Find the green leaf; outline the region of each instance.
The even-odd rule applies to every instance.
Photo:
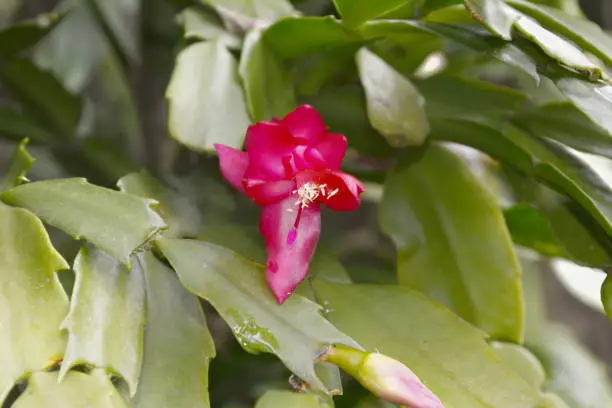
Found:
[[[0,272],[2,283],[0,287],[0,318],[3,334],[0,338],[0,347],[3,351],[0,375],[0,402],[4,401],[16,381],[27,377],[29,373],[47,368],[55,364],[56,360],[61,360],[66,344],[66,339],[60,329],[60,325],[68,310],[68,299],[56,275],[56,271],[70,268],[68,264],[53,247],[41,222],[28,211],[9,207],[0,203]]]
[[[17,59],[0,66],[0,81],[7,92],[24,105],[24,109],[37,119],[40,125],[45,126],[54,131],[57,136],[70,137],[74,135],[81,116],[81,103],[79,98],[65,89],[59,81],[50,73],[39,68],[30,61],[22,59]]]
[[[218,40],[227,47],[232,49],[240,47],[241,40],[238,36],[224,28],[223,23],[214,13],[207,10],[196,7],[189,7],[182,11],[179,15],[183,25],[185,38],[195,40]]]
[[[505,4],[504,0],[464,0],[464,3],[473,18],[485,25],[489,30],[505,40],[512,40],[512,28],[518,16],[510,7]]]
[[[281,305],[276,302],[265,283],[261,266],[248,261],[227,249],[211,244],[190,240],[163,239],[158,242],[160,248],[176,271],[183,284],[188,290],[209,301],[228,324],[242,347],[252,353],[272,353],[278,356],[290,370],[316,389],[326,392],[325,386],[315,373],[314,361],[324,345],[337,343],[360,348],[354,341],[339,331],[320,315],[320,306],[298,295],[294,295]],[[299,315],[301,319],[294,319]]]
[[[347,27],[354,28],[370,20],[372,20],[398,9],[408,2],[407,0],[380,0],[376,1],[366,0],[334,0],[334,3],[344,22]]]
[[[265,121],[275,117],[281,118],[294,109],[296,105],[296,99],[292,79],[282,62],[266,42],[261,30],[253,28],[245,38],[239,68],[240,76],[243,82],[251,118],[253,122]]]
[[[546,374],[542,365],[535,355],[532,354],[529,350],[522,346],[510,343],[494,342],[490,345],[506,365],[513,368],[529,385],[536,389],[540,389],[545,380]]]
[[[523,307],[520,278],[521,272],[503,217],[496,200],[462,161],[444,148],[432,145],[417,162],[409,166],[399,166],[387,179],[379,215],[381,229],[392,238],[398,250],[398,278],[400,283],[421,291],[429,296],[446,304],[468,321],[482,328],[494,338],[520,342],[523,334]]]
[[[91,408],[128,408],[120,395],[106,375],[96,370],[92,375],[72,371],[59,383],[57,373],[37,373],[32,376],[25,391],[14,404],[13,408],[28,408],[51,407],[74,408],[86,407]]]
[[[263,20],[268,22],[276,20],[280,18],[294,15],[296,12],[289,0],[201,0],[205,3],[214,6],[222,12],[226,9],[235,14],[252,19]]]
[[[40,127],[29,118],[20,113],[15,110],[8,107],[0,106],[0,136],[15,140],[20,140],[24,138],[28,138],[37,141],[49,141],[53,136],[46,130]]]
[[[362,48],[357,55],[357,63],[362,84],[365,90],[368,116],[373,127],[388,139],[389,144],[395,147],[405,147],[411,145],[418,145],[423,143],[429,131],[429,126],[424,108],[425,101],[419,92],[411,82],[366,48]]]
[[[518,204],[504,211],[505,220],[514,242],[525,247],[533,249],[549,257],[566,257],[567,255],[561,243],[555,234],[549,222],[544,215],[535,208],[528,204]]]
[[[609,274],[605,279],[602,285],[601,290],[601,298],[602,302],[606,315],[612,319],[612,280]]]
[[[485,334],[419,293],[403,287],[384,285],[345,285],[316,280],[314,284],[318,297],[328,305],[330,312],[328,316],[329,320],[358,341],[368,350],[377,350],[398,360],[410,367],[421,379],[442,401],[449,408],[461,407],[480,408],[535,408],[538,395],[536,390],[531,387],[510,368],[503,363],[485,341]]]
[[[216,142],[236,148],[241,147],[249,121],[246,104],[238,80],[238,68],[236,60],[218,39],[207,42],[199,42],[186,47],[179,55],[166,94],[169,104],[169,126],[172,136],[179,142],[192,149],[200,151],[211,150]]]
[[[536,19],[542,25],[555,33],[559,33],[583,48],[597,56],[609,64],[612,64],[612,38],[606,33],[596,24],[587,19],[570,15],[565,12],[531,2],[522,0],[508,0],[508,3],[522,12]]]
[[[557,86],[570,100],[573,104],[594,122],[603,128],[610,134],[612,134],[612,86],[604,84],[597,84],[572,78],[566,78],[555,81]]]
[[[350,34],[344,27],[341,22],[330,16],[324,17],[291,17],[282,19],[269,26],[264,32],[263,37],[280,58],[288,59],[324,51],[340,47],[361,41],[359,37]]]
[[[303,394],[287,391],[281,391],[269,390],[256,403],[255,408],[319,408],[320,406],[317,397],[313,395]]]
[[[77,239],[84,238],[125,264],[129,266],[129,256],[137,249],[144,245],[166,226],[160,216],[150,208],[155,201],[88,184],[85,179],[71,178],[69,179],[43,181],[25,184],[4,192],[1,196],[2,200],[11,205],[22,207],[30,210],[46,222],[64,231]]]
[[[27,152],[26,147],[29,139],[23,139],[16,147],[14,151],[8,167],[3,177],[0,181],[0,192],[18,185],[26,181],[25,175],[35,161],[35,159]]]
[[[83,246],[75,260],[73,268],[77,277],[71,299],[70,312],[61,326],[68,331],[68,344],[60,372],[61,381],[73,366],[85,363],[120,375],[128,384],[131,396],[136,393],[142,360],[142,342],[145,319],[144,279],[142,270],[136,265],[130,272],[123,264],[99,250]]]
[[[570,408],[565,401],[555,394],[549,393],[543,393],[541,399],[542,408]]]
[[[154,207],[157,213],[162,217],[169,228],[163,234],[170,237],[176,237],[180,236],[193,237],[199,233],[202,227],[202,217],[197,207],[186,196],[179,193],[164,185],[144,170],[140,172],[129,174],[120,179],[117,183],[120,190],[126,193],[145,198],[151,198],[159,203]]]
[[[150,251],[138,255],[139,264],[145,275],[147,299],[147,325],[145,329],[143,366],[138,391],[133,401],[134,408],[166,408],[171,406],[197,408],[209,408],[208,387],[208,372],[209,360],[216,355],[213,340],[207,328],[205,318],[199,301],[196,297],[185,290],[172,270],[155,258]]]
[[[592,120],[570,103],[561,102],[542,105],[522,112],[513,117],[513,123],[535,135],[559,141],[564,144],[583,151],[612,158],[612,134],[591,121]]]
[[[57,13],[51,13],[47,14],[41,14],[34,19],[20,22],[0,30],[0,55],[9,58],[34,45],[50,32],[61,20],[63,16]]]

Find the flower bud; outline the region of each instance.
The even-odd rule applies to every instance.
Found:
[[[363,386],[376,395],[389,402],[405,406],[409,408],[444,408],[442,403],[420,380],[410,369],[398,361],[379,353],[368,353],[358,350],[341,347],[331,347],[322,355],[321,359],[335,364],[356,378]]]

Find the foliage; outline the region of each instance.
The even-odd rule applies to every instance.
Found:
[[[612,389],[600,363],[564,328],[550,322],[541,311],[541,273],[554,257],[609,272],[612,265],[612,92],[612,37],[586,18],[573,0],[299,0],[67,0],[30,18],[4,18],[11,8],[0,4],[0,151],[7,158],[0,184],[0,366],[0,400],[4,407],[70,406],[107,407],[386,407],[320,357],[329,344],[388,355],[409,367],[448,408],[612,407]],[[363,205],[353,214],[322,213],[326,224],[307,278],[282,305],[274,299],[263,276],[265,245],[256,229],[260,209],[225,184],[213,148],[217,143],[241,149],[249,124],[281,117],[305,102],[320,112],[331,132],[345,134],[350,148],[341,169],[364,181]],[[600,293],[605,311],[612,317],[612,285],[607,278]],[[606,165],[595,168],[593,154]]]

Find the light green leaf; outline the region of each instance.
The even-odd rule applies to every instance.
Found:
[[[0,347],[3,351],[0,355],[0,402],[4,400],[17,380],[27,377],[29,373],[47,368],[55,364],[57,360],[61,360],[66,344],[66,339],[59,327],[68,310],[68,300],[55,272],[70,267],[53,247],[41,222],[28,211],[9,207],[0,202],[0,272],[2,283],[0,287],[0,320],[2,324],[2,336],[0,336]]]
[[[485,334],[419,293],[400,286],[377,285],[335,284],[317,280],[314,284],[318,297],[327,303],[330,311],[328,318],[333,323],[353,337],[369,350],[377,350],[398,360],[410,367],[433,392],[440,398],[447,408],[535,408],[539,393],[531,387],[510,368],[503,363],[485,341]]]
[[[0,30],[0,55],[9,58],[34,45],[50,32],[62,19],[62,15],[58,13],[40,14],[33,20],[22,21]]]
[[[199,301],[196,297],[185,290],[172,270],[156,259],[150,251],[138,255],[139,264],[145,275],[147,299],[147,325],[145,329],[143,366],[138,391],[133,401],[134,408],[160,408],[174,407],[209,408],[208,387],[208,372],[209,360],[215,356],[214,343],[206,325],[206,321]]]
[[[130,255],[166,227],[161,217],[150,208],[155,201],[138,197],[93,185],[80,178],[70,178],[68,179],[41,181],[22,185],[2,193],[1,198],[8,204],[29,209],[46,222],[64,231],[77,239],[84,238],[128,266]]]
[[[315,373],[314,362],[322,347],[327,344],[337,343],[359,348],[358,344],[335,328],[320,315],[320,307],[307,299],[295,294],[281,305],[276,302],[265,283],[261,266],[248,261],[227,249],[211,244],[190,240],[163,239],[158,242],[160,248],[176,271],[183,284],[188,290],[209,301],[228,324],[243,348],[252,353],[272,353],[277,355],[290,370],[316,389],[326,392],[327,390]]]
[[[383,16],[386,14],[398,9],[408,3],[408,0],[380,0],[376,1],[366,0],[334,0],[334,3],[338,11],[342,17],[344,23],[347,27],[354,28],[366,22]]]
[[[0,106],[0,136],[15,140],[20,140],[24,138],[28,138],[37,141],[49,141],[53,136],[46,130],[40,127],[33,121],[29,118],[13,109],[8,107]]]
[[[219,40],[205,42],[198,42],[187,47],[179,54],[166,95],[169,102],[169,126],[171,134],[176,140],[192,149],[200,151],[211,150],[216,142],[236,148],[241,147],[249,121],[246,104],[238,79],[238,68],[237,63],[231,54]]]
[[[368,116],[372,126],[384,136],[393,147],[405,147],[411,145],[418,145],[423,143],[429,131],[429,125],[424,108],[425,101],[419,92],[409,80],[401,75],[375,54],[363,47],[357,54],[357,63],[362,84],[365,90]]]
[[[11,159],[3,177],[0,181],[0,192],[20,184],[26,181],[25,175],[32,165],[35,160],[28,152],[26,148],[29,139],[24,139],[16,146]]]
[[[238,15],[244,18],[263,20],[269,22],[276,20],[279,18],[295,15],[296,11],[289,0],[200,0],[203,2],[216,7],[222,14],[226,9],[233,15]]]
[[[559,10],[532,2],[521,0],[508,0],[508,4],[537,20],[542,25],[555,33],[559,33],[588,51],[599,57],[607,63],[612,65],[612,38],[606,33],[596,24],[585,18],[574,16]]]
[[[546,374],[539,360],[527,349],[519,345],[510,343],[492,342],[491,346],[504,363],[509,367],[511,367],[530,385],[536,389],[540,389],[545,380]]]
[[[63,363],[60,370],[61,381],[73,366],[85,363],[120,375],[128,385],[132,396],[136,392],[142,361],[142,345],[145,320],[144,278],[142,270],[136,264],[130,272],[124,265],[99,250],[83,246],[76,258],[73,268],[77,276],[71,300],[70,312],[61,326],[68,331],[68,344]]]
[[[167,187],[144,170],[140,172],[128,174],[119,180],[117,184],[121,191],[140,197],[154,199],[159,203],[154,207],[157,213],[160,214],[169,228],[164,234],[170,237],[184,236],[193,237],[199,233],[202,227],[202,217],[197,207],[185,196]]]
[[[521,341],[523,333],[523,306],[520,277],[521,271],[503,217],[496,200],[462,161],[444,148],[432,145],[417,162],[409,166],[400,165],[387,179],[379,215],[381,229],[392,238],[398,250],[398,278],[400,283],[421,291],[434,299],[445,303],[465,319],[483,329],[494,338]]]
[[[183,24],[185,38],[195,40],[218,40],[228,48],[239,48],[241,43],[241,39],[233,33],[226,30],[221,20],[213,13],[201,8],[193,7],[189,7],[182,11],[179,16]]]
[[[542,408],[571,408],[565,401],[555,394],[549,393],[543,393],[541,399]]]
[[[557,87],[571,100],[573,104],[594,122],[611,134],[612,134],[612,86],[605,84],[597,84],[572,78],[565,78],[556,81]]]
[[[65,408],[128,408],[116,389],[103,372],[95,371],[90,375],[72,371],[59,383],[57,373],[37,373],[32,376],[24,393],[18,398],[13,407],[18,408],[60,407]]]
[[[37,120],[41,126],[45,126],[54,131],[57,136],[70,137],[74,135],[81,116],[81,103],[79,98],[64,88],[57,78],[50,73],[39,68],[30,61],[23,59],[16,59],[0,66],[0,81],[6,91],[24,106],[24,110]]]
[[[505,4],[504,0],[464,0],[465,6],[469,11],[473,18],[485,25],[489,30],[505,40],[511,40],[511,36],[512,28],[518,16],[510,7]]]
[[[341,22],[330,16],[324,17],[302,17],[284,18],[274,23],[265,30],[263,37],[280,58],[288,59],[332,49],[362,41],[358,37],[350,34],[344,27]]]
[[[602,285],[601,290],[601,298],[602,302],[606,315],[612,319],[612,280],[608,274],[605,279]]]
[[[577,149],[595,154],[612,158],[612,127],[608,132],[599,126],[574,106],[569,103],[563,102],[559,103],[551,103],[543,105],[524,111],[513,117],[513,123],[537,136],[552,139]],[[603,108],[600,104],[598,109]]]
[[[251,118],[253,122],[265,121],[275,117],[281,118],[294,109],[297,104],[292,79],[282,62],[266,42],[260,29],[252,29],[245,39],[239,67],[240,76],[243,82]]]
[[[303,394],[287,391],[278,391],[272,390],[266,392],[256,403],[255,408],[319,408],[319,403],[317,397],[313,395]]]

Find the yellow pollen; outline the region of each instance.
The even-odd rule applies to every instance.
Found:
[[[299,187],[294,193],[297,193],[298,197],[298,200],[296,204],[302,208],[306,208],[312,203],[316,201],[319,197],[330,198],[337,194],[339,191],[339,189],[329,190],[326,184],[319,184],[312,182],[308,182]]]

